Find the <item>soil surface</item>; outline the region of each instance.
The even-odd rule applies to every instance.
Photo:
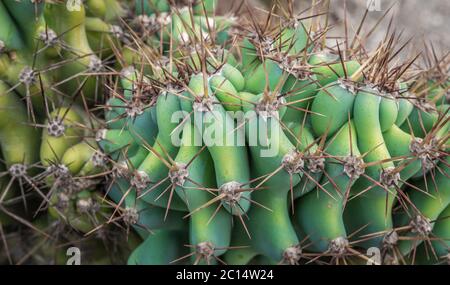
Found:
[[[446,0],[330,0],[330,23],[338,25],[333,30],[332,34],[337,35],[342,35],[343,28],[344,12],[346,7],[349,26],[349,35],[356,30],[365,12],[367,6],[367,2],[374,1],[371,5],[371,10],[368,14],[365,23],[366,30],[369,30],[388,9],[392,6],[391,10],[366,44],[370,49],[383,37],[392,15],[394,20],[393,25],[398,32],[402,32],[402,38],[404,42],[411,37],[415,38],[409,48],[417,52],[423,48],[424,41],[428,43],[431,41],[436,49],[444,53],[450,51],[450,1]],[[273,1],[267,0],[246,0],[250,9],[254,12],[258,12],[258,7],[269,7]],[[236,7],[244,1],[240,0],[229,0],[225,1],[219,1],[221,12],[227,11],[232,7]],[[295,11],[302,11],[311,6],[312,0],[294,0]],[[316,3],[321,1],[316,0]],[[248,10],[244,8],[241,10]],[[277,2],[283,2],[283,0]]]

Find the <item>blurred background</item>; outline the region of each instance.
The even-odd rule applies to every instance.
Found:
[[[370,6],[371,11],[367,13],[367,18],[364,25],[367,32],[389,9],[392,5],[392,8],[383,21],[375,31],[373,35],[367,43],[367,47],[371,48],[383,37],[392,15],[394,15],[394,25],[398,32],[403,31],[402,37],[404,41],[414,36],[412,44],[409,47],[410,51],[417,51],[423,49],[424,43],[432,41],[435,48],[442,53],[448,53],[450,46],[450,0],[403,0],[329,0],[330,10],[330,14],[329,23],[337,26],[332,30],[331,34],[342,35],[345,10],[347,10],[347,14],[349,35],[353,35],[365,13],[366,7]],[[221,0],[219,8],[221,12],[227,12],[246,2],[251,11],[263,15],[258,8],[262,8],[266,9],[274,3],[285,3],[287,0]],[[295,11],[298,13],[310,7],[313,1],[311,0],[293,0]],[[317,6],[327,1],[316,0]],[[244,4],[241,11],[247,11]]]

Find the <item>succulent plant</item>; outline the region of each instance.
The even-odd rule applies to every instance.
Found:
[[[395,31],[387,30],[385,37],[372,52],[364,46],[363,20],[354,38],[335,39],[330,37],[326,13],[318,13],[317,7],[297,15],[293,10],[293,0],[285,6],[277,4],[262,17],[249,11],[216,15],[217,0],[176,1],[172,0],[131,1],[89,0],[73,11],[57,1],[6,1],[0,2],[0,145],[3,167],[0,178],[0,232],[6,251],[0,262],[40,264],[64,264],[67,245],[75,246],[87,253],[86,264],[124,263],[135,264],[355,264],[368,262],[366,251],[373,247],[379,248],[383,264],[435,264],[449,261],[448,212],[450,202],[449,155],[448,55],[439,58],[431,45],[422,56],[400,57],[406,45]]]

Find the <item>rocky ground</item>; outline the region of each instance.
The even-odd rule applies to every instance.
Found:
[[[367,18],[365,26],[368,29],[373,26],[384,13],[392,6],[394,6],[386,18],[380,25],[367,45],[371,47],[383,37],[391,16],[394,15],[394,21],[396,29],[403,32],[402,38],[406,40],[414,36],[413,43],[410,47],[416,51],[422,49],[424,41],[427,42],[432,41],[434,46],[443,53],[449,51],[450,47],[450,38],[449,34],[450,22],[450,1],[444,0],[372,0],[377,2],[372,3],[373,11],[369,12]],[[335,34],[342,34],[341,32],[344,15],[345,7],[347,7],[347,15],[349,22],[349,35],[357,28],[363,16],[369,0],[330,0],[330,10],[331,12],[330,23],[338,25],[335,29]],[[247,0],[248,5],[252,11],[258,11],[257,7],[266,7],[275,1],[253,0]],[[237,7],[243,0],[232,0],[230,1],[220,1],[222,11],[226,11],[233,7]],[[307,9],[311,4],[312,0],[294,0],[297,12]]]

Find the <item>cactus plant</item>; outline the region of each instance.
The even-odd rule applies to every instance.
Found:
[[[382,263],[424,264],[446,262],[448,257],[449,161],[448,57],[431,56],[437,63],[417,70],[419,55],[401,60],[397,57],[404,47],[395,32],[389,31],[374,51],[370,53],[363,45],[360,34],[331,43],[328,23],[321,13],[295,15],[290,2],[286,9],[277,4],[261,19],[252,14],[245,16],[216,15],[217,0],[180,1],[170,0],[132,1],[104,0],[85,1],[77,11],[71,11],[62,3],[21,0],[0,2],[0,145],[3,167],[0,178],[0,230],[6,250],[4,260],[11,263],[65,263],[63,244],[70,244],[90,253],[84,263],[171,264],[342,264],[366,262],[365,250],[375,246],[382,251]],[[111,257],[103,246],[126,255],[120,260]],[[20,246],[10,250],[8,239],[20,240]],[[27,236],[14,233],[15,227],[26,228]]]

